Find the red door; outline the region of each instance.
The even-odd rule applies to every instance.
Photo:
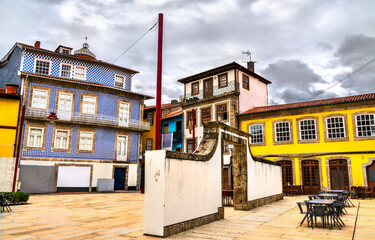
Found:
[[[302,162],[302,172],[304,193],[307,194],[318,194],[320,190],[320,183],[319,166],[319,162],[316,160],[305,160],[303,161]]]

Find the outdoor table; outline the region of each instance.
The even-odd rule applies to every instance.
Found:
[[[314,200],[310,200],[306,201],[306,203],[311,204],[329,205],[331,205],[336,202],[336,200],[322,199],[312,199]]]
[[[325,193],[317,195],[317,197],[326,199],[328,198],[332,198],[330,199],[334,198],[334,199],[338,198],[339,194],[329,193]]]
[[[329,193],[336,193],[341,194],[345,192],[347,190],[328,190],[324,192]]]

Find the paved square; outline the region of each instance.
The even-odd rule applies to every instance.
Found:
[[[143,217],[143,201],[144,195],[139,193],[93,193],[89,194],[63,194],[31,195],[28,205],[12,206],[13,211],[9,213],[5,212],[0,219],[1,240],[14,239],[159,239],[143,235],[142,231]],[[347,208],[348,213],[342,218],[346,225],[342,230],[330,230],[319,227],[313,230],[305,225],[299,228],[299,223],[302,218],[296,205],[297,201],[307,199],[306,195],[301,197],[287,197],[283,200],[248,211],[236,211],[231,208],[225,208],[225,219],[209,224],[169,237],[168,239],[320,239],[351,239],[353,232],[357,208]],[[355,239],[375,239],[375,200],[360,200],[361,204],[356,230]],[[353,201],[358,207],[359,200]]]

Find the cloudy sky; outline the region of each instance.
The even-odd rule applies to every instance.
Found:
[[[256,61],[255,71],[273,82],[269,87],[269,104],[279,104],[300,101],[375,92],[375,61],[348,78],[349,74],[375,59],[375,1],[370,0],[197,0],[61,0],[0,0],[0,29],[1,33],[0,50],[1,57],[5,55],[16,41],[32,45],[39,39],[42,47],[53,51],[59,45],[71,46],[74,50],[80,49],[87,35],[91,51],[95,53],[98,59],[111,63],[158,21],[158,12],[164,15],[163,104],[183,94],[183,85],[177,82],[178,79],[234,61],[245,65],[248,57],[240,53],[249,49],[252,53],[252,60]],[[134,78],[132,91],[155,95],[156,82],[157,26],[114,64],[134,69],[140,72]],[[326,91],[330,86],[339,81],[343,82]],[[148,105],[155,101],[151,100]]]

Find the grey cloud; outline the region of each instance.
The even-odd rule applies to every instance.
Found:
[[[324,42],[321,42],[316,45],[323,50],[333,50],[333,47],[330,45]]]

